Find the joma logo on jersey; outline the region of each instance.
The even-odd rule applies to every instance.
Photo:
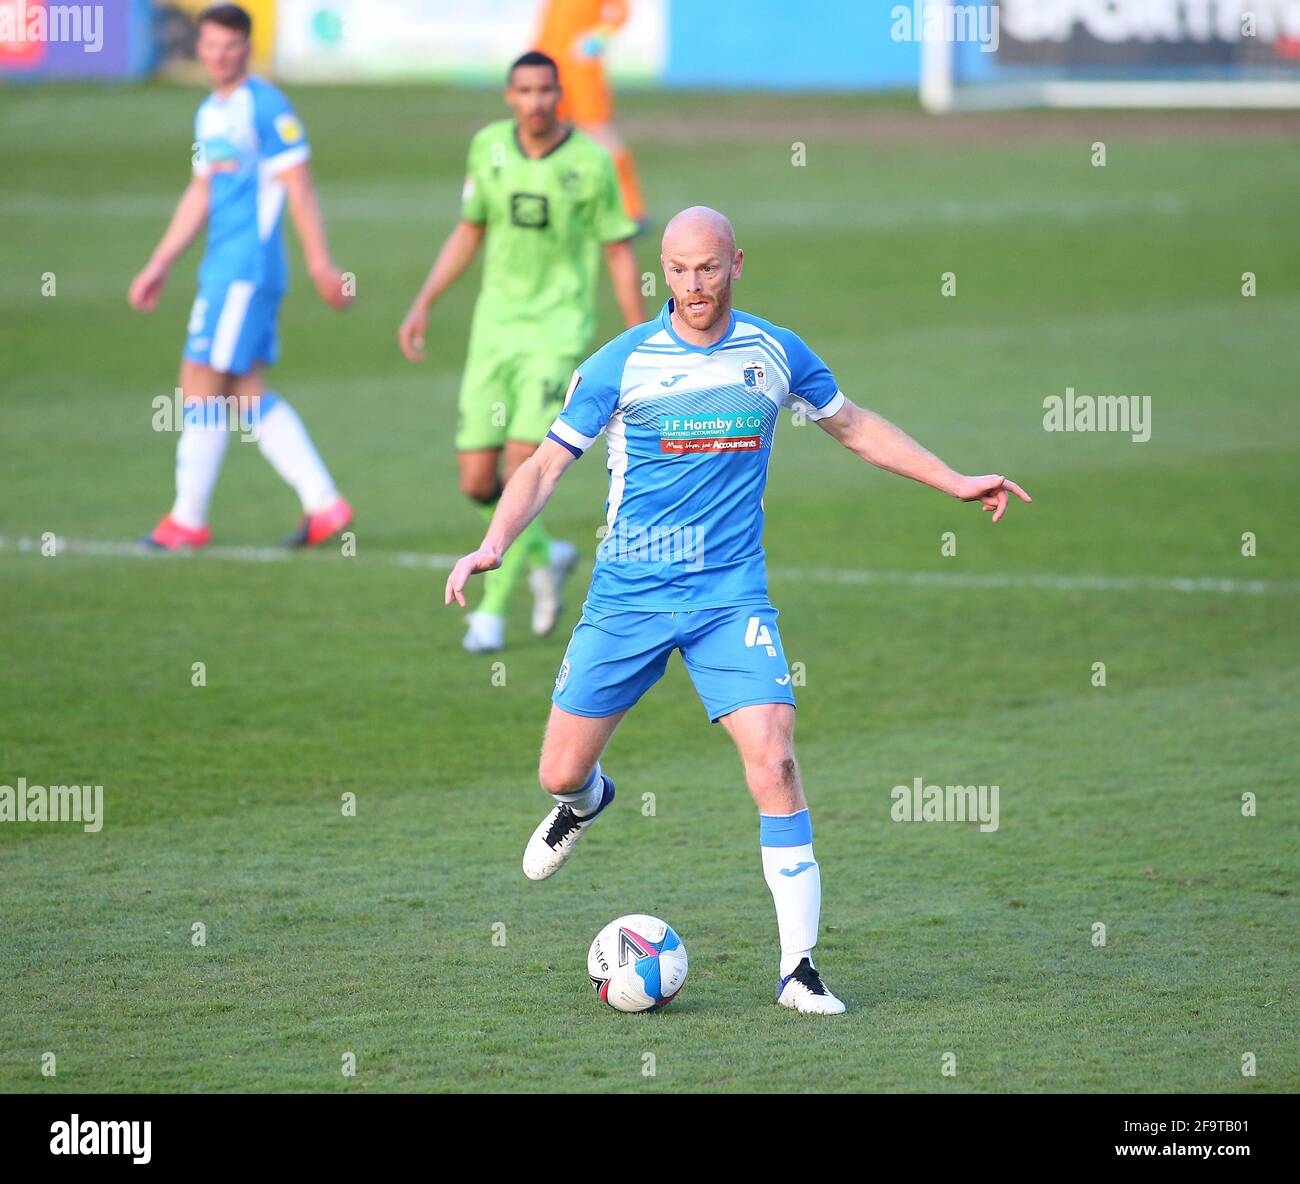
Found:
[[[763,361],[751,361],[743,369],[742,373],[745,386],[757,390],[766,390],[767,381]]]
[[[762,624],[758,616],[752,616],[748,618],[745,636],[745,646],[748,648],[756,646],[764,646],[769,657],[776,657],[777,653],[767,626]]]

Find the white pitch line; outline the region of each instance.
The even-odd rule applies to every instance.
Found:
[[[769,577],[775,581],[846,585],[880,585],[928,588],[1029,589],[1070,592],[1077,591],[1124,592],[1138,591],[1240,595],[1300,595],[1300,581],[1194,577],[1069,575],[1009,572],[987,573],[853,569],[777,566],[769,569]],[[278,547],[232,547],[210,546],[195,552],[176,553],[158,552],[131,541],[91,541],[56,538],[56,554],[154,559],[160,561],[210,560],[244,562],[283,562],[293,559],[332,557],[332,552],[306,552]],[[382,555],[385,562],[398,567],[450,571],[460,556],[434,553],[397,552]],[[41,555],[42,541],[34,537],[0,535],[0,550]]]
[[[769,577],[775,579],[851,585],[874,583],[905,586],[1001,589],[1032,588],[1060,591],[1159,591],[1259,595],[1300,595],[1300,581],[1241,580],[1232,578],[1200,577],[1061,575],[1030,573],[976,573],[921,571],[890,571],[783,568],[769,568]]]

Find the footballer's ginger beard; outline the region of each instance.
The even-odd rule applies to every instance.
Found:
[[[206,21],[200,26],[195,52],[206,71],[212,88],[219,92],[234,88],[246,75],[251,48],[250,42],[242,33],[225,27],[213,21]]]
[[[720,340],[727,331],[732,304],[732,283],[741,276],[744,252],[736,248],[734,231],[729,220],[717,211],[705,206],[694,206],[680,212],[669,221],[663,233],[661,261],[665,277],[674,298],[673,323],[680,337],[691,344],[705,346]]]

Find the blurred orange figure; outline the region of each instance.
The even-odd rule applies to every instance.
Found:
[[[544,0],[541,29],[535,46],[558,63],[563,94],[558,114],[561,119],[575,123],[582,131],[608,149],[617,171],[626,214],[644,228],[646,221],[645,205],[633,157],[612,127],[613,99],[601,58],[613,36],[628,18],[628,0]]]

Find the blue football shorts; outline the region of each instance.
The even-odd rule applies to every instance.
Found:
[[[585,604],[557,675],[552,701],[566,712],[589,717],[605,717],[630,708],[663,674],[672,651],[678,649],[711,722],[743,706],[773,703],[794,704],[791,677],[776,623],[778,611],[768,603],[672,612],[609,610]]]
[[[278,313],[283,292],[259,287],[246,279],[201,285],[189,319],[184,357],[206,365],[219,372],[240,375],[248,373],[257,363],[273,366],[278,357]]]

